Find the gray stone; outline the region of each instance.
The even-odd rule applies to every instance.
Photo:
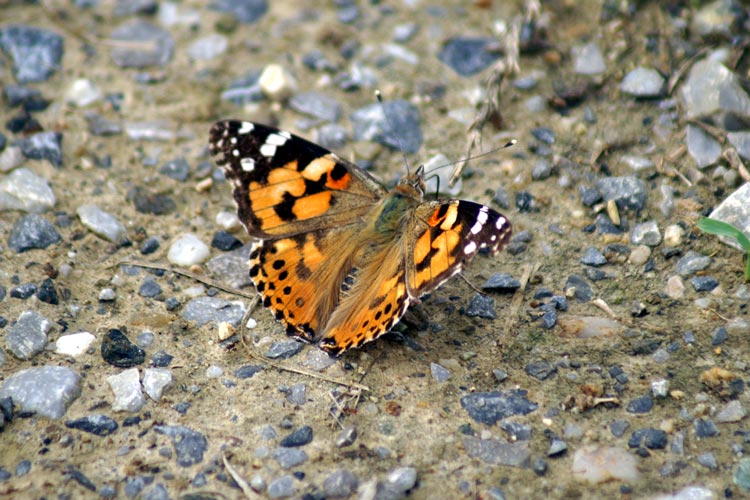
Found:
[[[423,141],[419,111],[413,104],[403,100],[396,100],[383,103],[376,103],[356,110],[350,117],[353,127],[355,140],[378,142],[395,150],[401,150],[407,153],[417,153]]]
[[[620,209],[641,210],[645,207],[648,190],[643,180],[633,176],[628,176],[624,177],[609,177],[601,179],[596,183],[596,187],[606,202],[614,199]]]
[[[727,139],[731,145],[735,147],[740,157],[746,160],[750,160],[750,132],[746,131],[739,131],[735,132],[727,132]]]
[[[271,481],[268,486],[267,493],[270,499],[285,498],[293,496],[296,490],[294,484],[294,478],[290,475],[285,475]]]
[[[355,475],[345,469],[338,469],[323,480],[323,495],[327,498],[347,498],[356,491],[359,483]]]
[[[471,436],[464,436],[462,440],[465,449],[469,457],[478,459],[488,464],[495,465],[501,465],[526,468],[530,466],[530,460],[531,452],[527,442],[509,443],[494,439],[481,439]]]
[[[122,242],[126,239],[126,228],[118,220],[114,215],[104,211],[95,205],[82,205],[77,209],[77,213],[80,219],[82,224],[97,235],[111,242],[118,244]]]
[[[235,327],[239,325],[245,313],[245,306],[240,302],[232,302],[214,297],[199,297],[188,302],[182,309],[182,315],[184,319],[195,322],[198,326],[202,326],[210,322],[215,323],[226,322]]]
[[[228,38],[218,33],[214,33],[198,39],[191,43],[187,48],[187,52],[190,57],[195,60],[210,60],[215,58],[222,54],[227,50],[229,43]]]
[[[431,374],[434,380],[439,383],[442,383],[448,380],[452,377],[451,371],[444,367],[436,363],[430,363],[430,368]]]
[[[478,317],[486,319],[496,319],[497,315],[495,307],[495,302],[493,298],[481,293],[475,293],[470,300],[466,310],[466,315],[470,317]]]
[[[597,42],[591,42],[585,45],[573,48],[573,63],[575,73],[586,75],[596,75],[604,73],[607,69],[605,60]]]
[[[273,457],[283,469],[290,469],[298,466],[304,463],[308,460],[308,456],[303,450],[296,448],[279,447],[273,450]]]
[[[7,210],[18,210],[33,213],[43,213],[53,208],[56,203],[56,198],[46,178],[37,175],[27,168],[19,168],[0,180],[0,211]]]
[[[22,411],[29,411],[51,419],[60,419],[65,413],[67,408],[80,394],[80,377],[76,372],[66,367],[50,366],[29,368],[15,373],[7,377],[0,388],[0,398],[12,397],[14,403],[20,407]]]
[[[263,356],[270,359],[287,359],[299,353],[304,348],[304,344],[295,340],[288,340],[282,341],[273,342],[268,351]]]
[[[525,415],[534,411],[538,408],[538,404],[532,402],[528,400],[526,391],[520,390],[511,390],[509,391],[483,392],[472,393],[462,397],[460,401],[462,406],[467,412],[471,418],[477,422],[489,425],[493,425],[499,420],[515,415]]]
[[[655,247],[661,244],[662,238],[658,225],[656,221],[651,220],[646,222],[636,224],[631,233],[631,242],[635,245],[645,245],[651,247]]]
[[[721,144],[713,137],[706,132],[699,126],[688,124],[687,126],[686,141],[688,152],[695,162],[699,170],[715,164],[720,159],[723,149]]]
[[[208,444],[204,435],[187,427],[181,426],[158,425],[153,428],[157,433],[166,435],[171,439],[177,458],[177,464],[183,467],[188,467],[201,462],[203,459],[203,454],[207,450]]]
[[[24,311],[19,317],[17,321],[8,330],[6,337],[6,344],[10,352],[19,359],[24,360],[30,359],[43,350],[47,344],[47,334],[52,327],[52,323],[46,318],[40,314],[34,311]]]
[[[704,118],[713,118],[714,124],[723,128],[736,129],[733,125],[738,121],[747,122],[750,118],[750,98],[743,88],[739,78],[729,69],[718,61],[708,58],[697,62],[692,66],[687,79],[681,89],[681,97],[686,110],[686,119],[693,120]]]
[[[337,100],[324,93],[313,91],[294,94],[289,101],[289,106],[296,111],[303,114],[308,115],[323,121],[332,122],[337,122],[341,115],[342,107]]]
[[[17,83],[44,82],[60,68],[64,50],[63,38],[56,33],[31,26],[17,24],[5,25],[0,31],[0,49],[13,60],[13,69]]]
[[[710,264],[712,259],[708,257],[691,250],[686,253],[677,263],[675,268],[678,275],[685,277],[694,274],[707,268]]]
[[[18,219],[13,226],[8,239],[8,246],[19,254],[32,249],[44,249],[51,245],[60,241],[61,237],[53,225],[41,216],[36,214],[28,214]]]
[[[111,50],[111,56],[117,66],[141,68],[152,66],[164,66],[171,60],[174,47],[174,42],[169,32],[148,22],[136,19],[127,22],[114,30],[110,36],[114,44]]]
[[[211,8],[218,11],[232,15],[241,23],[250,24],[255,22],[265,15],[268,9],[267,0],[216,0],[211,3]]]
[[[47,160],[56,168],[61,166],[63,158],[62,153],[62,134],[58,132],[46,131],[48,132],[39,132],[20,140],[16,141],[15,145],[21,148],[22,153],[26,158],[36,160]]]

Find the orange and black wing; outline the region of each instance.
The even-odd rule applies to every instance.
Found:
[[[450,200],[424,203],[416,209],[411,236],[406,245],[406,282],[410,297],[417,299],[438,287],[452,276],[462,271],[475,254],[485,248],[491,256],[497,253],[509,242],[512,231],[512,226],[506,217],[487,206],[464,200]]]
[[[319,146],[287,132],[271,127],[246,121],[229,120],[215,123],[210,131],[209,150],[217,165],[223,169],[227,178],[233,184],[233,195],[238,207],[238,214],[250,235],[263,239],[293,235],[341,225],[355,220],[385,194],[385,189],[372,177],[363,170]]]

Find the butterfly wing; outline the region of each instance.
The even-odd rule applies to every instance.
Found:
[[[239,217],[250,235],[261,239],[250,254],[250,275],[266,306],[286,325],[289,334],[311,342],[338,304],[339,287],[356,246],[346,244],[361,226],[363,217],[387,191],[376,180],[364,171],[323,148],[291,134],[271,127],[244,121],[229,120],[215,123],[210,132],[209,151],[232,184]]]
[[[319,346],[331,354],[338,355],[351,348],[357,347],[386,333],[400,320],[410,304],[439,286],[449,278],[462,270],[480,249],[487,248],[493,256],[509,241],[512,226],[504,216],[486,206],[462,200],[422,203],[416,207],[402,235],[378,254],[368,258],[368,265],[359,271],[349,295],[344,298],[325,326]]]
[[[238,207],[238,215],[252,237],[265,238],[293,235],[341,225],[354,221],[387,193],[378,181],[361,169],[319,146],[287,132],[270,127],[245,121],[228,120],[215,123],[210,132],[209,151],[233,185],[233,195]]]
[[[438,287],[452,276],[462,271],[473,257],[480,249],[487,248],[492,256],[498,253],[509,241],[512,231],[511,223],[501,214],[486,206],[465,200],[450,200],[423,203],[417,208],[406,246],[406,284],[410,297],[416,299]]]

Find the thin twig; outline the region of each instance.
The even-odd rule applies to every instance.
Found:
[[[257,299],[257,294],[251,294],[240,291],[230,287],[227,287],[218,283],[190,272],[184,271],[146,262],[130,261],[125,260],[114,263],[111,267],[122,265],[126,265],[151,269],[155,269],[174,273],[194,280],[217,289],[224,291],[228,293],[250,299]]]

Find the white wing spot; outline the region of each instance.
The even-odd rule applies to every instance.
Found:
[[[221,149],[223,146],[223,139],[219,139],[215,144],[217,149]]]
[[[234,145],[237,144],[237,138],[233,136],[233,137],[230,138],[230,143]]]
[[[477,246],[475,242],[471,240],[464,248],[464,253],[468,255],[469,254],[473,253],[477,248]]]
[[[238,157],[239,157],[239,150],[237,149],[233,149],[232,152],[233,156]]]
[[[254,129],[254,125],[250,122],[243,121],[241,126],[238,130],[237,134],[247,134],[253,131]]]
[[[240,163],[243,170],[244,171],[248,172],[252,172],[255,168],[255,161],[251,158],[245,157],[240,160]]]
[[[280,131],[277,133],[273,133],[268,135],[265,142],[266,145],[280,146],[284,145],[287,140],[291,138],[290,134],[287,132]]]
[[[503,217],[499,217],[496,222],[496,227],[499,231],[504,226],[506,225],[506,219]]]
[[[270,158],[274,156],[276,151],[276,145],[275,145],[267,143],[260,147],[260,152],[263,156],[268,157]]]
[[[471,233],[475,235],[479,233],[482,229],[484,225],[484,222],[480,220],[482,218],[478,218],[477,220],[470,230]],[[486,216],[485,214],[485,218],[486,220]]]
[[[495,241],[497,238],[495,237],[497,236],[493,234],[491,237],[491,241]]]

